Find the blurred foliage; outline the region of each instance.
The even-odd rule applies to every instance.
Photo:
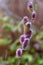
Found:
[[[10,41],[7,39],[0,39],[0,45],[6,46]]]

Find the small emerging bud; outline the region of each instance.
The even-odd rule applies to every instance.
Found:
[[[26,16],[25,15],[23,19],[24,23],[25,23],[29,21],[29,18]]]
[[[22,55],[22,49],[20,47],[18,50],[17,48],[16,55],[17,57],[21,57]]]
[[[27,48],[29,43],[30,43],[30,39],[29,38],[25,38],[23,44],[22,43],[22,48],[23,50]]]
[[[36,17],[36,12],[34,10],[32,13],[32,19],[34,20]]]

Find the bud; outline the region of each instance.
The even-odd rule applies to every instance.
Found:
[[[36,12],[34,10],[32,13],[32,19],[34,20],[36,17]]]
[[[23,19],[24,23],[24,24],[29,21],[29,18],[26,16],[25,15]]]
[[[23,34],[21,35],[19,40],[21,44],[23,43],[25,38],[27,37],[25,36],[27,35]]]
[[[28,33],[30,29],[31,25],[31,22],[27,22],[24,26],[24,33]]]
[[[32,31],[31,28],[27,34],[26,33],[26,38],[31,38],[32,36]]]
[[[33,8],[33,2],[29,2],[28,1],[27,6],[28,11],[30,9],[32,12]]]
[[[23,50],[27,48],[29,43],[30,43],[30,39],[29,38],[25,38],[23,44],[22,43],[22,48]]]
[[[22,55],[22,49],[20,48],[16,50],[16,56],[20,58]]]
[[[28,22],[24,25],[26,25],[26,27],[30,28],[31,26],[31,22]]]

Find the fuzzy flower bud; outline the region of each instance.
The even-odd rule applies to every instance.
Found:
[[[30,39],[29,38],[25,38],[23,44],[22,43],[22,48],[23,50],[27,48],[29,43],[30,43]]]
[[[26,35],[29,31],[31,27],[31,22],[27,22],[24,26],[24,32]]]
[[[31,28],[27,34],[26,33],[26,38],[31,38],[32,36],[32,31]]]
[[[20,48],[16,50],[16,55],[17,57],[21,57],[22,55],[22,49]]]
[[[34,20],[36,17],[36,12],[34,10],[32,13],[32,19]]]
[[[23,19],[24,23],[24,24],[29,21],[29,18],[26,16],[25,15]]]
[[[28,1],[27,6],[28,11],[29,9],[32,10],[33,8],[33,2],[29,2]]]
[[[31,22],[28,22],[24,25],[26,25],[26,27],[30,28],[31,24]]]
[[[23,34],[21,35],[19,40],[21,44],[23,43],[25,38],[26,38],[25,34]]]

